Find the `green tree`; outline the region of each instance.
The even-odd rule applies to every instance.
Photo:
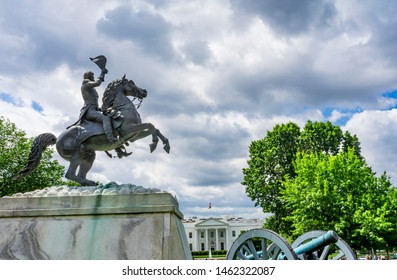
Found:
[[[293,166],[293,162],[297,152],[300,134],[300,128],[295,124],[291,122],[290,123],[277,125],[274,127],[273,131],[269,131],[264,139],[253,141],[249,146],[250,158],[248,161],[248,168],[243,168],[244,178],[243,185],[246,185],[246,192],[251,199],[255,202],[256,206],[261,206],[264,212],[269,212],[274,214],[266,222],[266,227],[281,232],[288,231],[289,225],[282,219],[289,214],[284,206],[285,204],[280,196],[280,189],[282,189],[286,176],[295,177],[295,172]]]
[[[389,179],[385,174],[377,178],[363,158],[357,156],[353,148],[332,156],[322,153],[299,153],[294,163],[296,176],[287,180],[281,194],[287,204],[287,208],[292,214],[284,219],[291,222],[294,236],[298,236],[307,231],[318,229],[328,230],[333,229],[354,248],[358,249],[367,248],[384,248],[387,242],[385,237],[397,229],[393,222],[396,206],[390,205],[389,193],[394,192]]]
[[[395,187],[391,187],[388,192],[387,195],[386,201],[382,207],[382,211],[384,211],[385,218],[386,218],[388,222],[392,224],[394,227],[394,229],[389,228],[389,230],[383,231],[381,234],[385,242],[385,247],[388,253],[392,251],[397,249],[397,190]]]
[[[342,151],[346,151],[350,148],[354,150],[355,154],[359,156],[361,151],[360,144],[357,137],[352,135],[348,132],[343,133],[342,129],[338,126],[333,125],[331,122],[313,122],[309,120],[306,124],[301,134],[300,138],[299,147],[299,151],[303,151],[313,153],[325,153],[329,155],[336,155]]]
[[[272,131],[268,131],[264,138],[252,142],[249,147],[249,154],[248,167],[243,169],[244,179],[242,184],[246,186],[246,194],[254,201],[256,206],[261,206],[264,212],[269,212],[274,214],[265,222],[265,227],[287,235],[291,233],[291,224],[283,218],[292,214],[285,206],[285,202],[280,193],[284,188],[286,177],[293,178],[297,175],[293,164],[296,158],[297,152],[304,152],[323,153],[329,155],[334,155],[347,150],[351,147],[356,155],[360,156],[360,144],[357,137],[352,135],[348,132],[343,132],[340,127],[333,125],[329,122],[316,122],[308,121],[302,131],[296,123],[279,124],[274,127]]]
[[[27,138],[25,132],[19,129],[10,121],[0,116],[0,197],[20,192],[25,192],[43,188],[55,185],[63,184],[62,178],[64,173],[64,167],[59,164],[57,160],[52,160],[52,155],[53,151],[50,149],[46,149],[42,156],[41,161],[36,171],[35,171],[29,176],[16,181],[12,178],[22,170],[27,161],[33,139]]]
[[[391,185],[389,177],[384,173],[371,185],[363,195],[357,208],[354,214],[354,219],[359,222],[359,227],[355,231],[354,237],[364,245],[363,247],[367,249],[372,249],[372,253],[377,249],[384,248],[388,249],[389,245],[397,245],[397,210],[396,189]]]

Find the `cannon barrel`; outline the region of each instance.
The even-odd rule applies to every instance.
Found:
[[[296,254],[297,255],[305,254],[309,254],[314,252],[328,245],[336,243],[339,239],[339,237],[335,231],[330,230],[324,234],[306,243],[301,245],[294,249],[293,250]],[[283,254],[284,253],[280,254],[279,259],[281,260],[285,259],[285,255]],[[254,259],[254,255],[249,255],[248,254],[247,259]],[[257,252],[257,253],[260,258],[262,258],[262,251]]]
[[[335,231],[330,230],[324,234],[306,243],[301,245],[294,249],[294,251],[297,255],[304,254],[308,254],[316,251],[328,245],[336,243],[338,241],[339,237]]]
[[[305,233],[300,236],[290,245],[283,237],[272,231],[267,229],[253,229],[239,236],[234,242],[227,255],[227,260],[295,260],[299,259],[304,260],[357,260],[356,255],[347,243],[338,236],[336,232],[332,231],[313,230]]]

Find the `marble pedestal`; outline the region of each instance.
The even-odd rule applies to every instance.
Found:
[[[48,190],[43,196],[35,194],[22,194],[12,197],[0,198],[0,259],[47,259],[70,260],[111,260],[117,259],[146,260],[159,260],[192,259],[181,220],[183,216],[178,207],[178,202],[171,194],[162,192],[148,193],[121,193],[107,188],[102,190],[85,188],[73,193],[68,187],[59,187],[56,191]]]

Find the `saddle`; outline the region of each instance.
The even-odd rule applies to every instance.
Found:
[[[102,123],[100,122],[91,121],[83,119],[81,121],[75,124],[68,127],[67,129],[69,130],[73,130],[74,135],[76,135],[75,142],[78,145],[83,142],[89,138],[93,136],[104,134],[105,134]],[[115,130],[119,127],[120,127],[123,121],[123,117],[118,117],[117,119],[111,118],[111,122],[113,130]]]

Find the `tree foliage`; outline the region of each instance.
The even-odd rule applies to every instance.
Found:
[[[276,125],[273,130],[268,132],[265,138],[257,141],[253,141],[249,147],[250,157],[248,161],[248,168],[243,169],[244,177],[243,185],[246,185],[246,192],[251,199],[255,202],[256,206],[261,206],[265,212],[273,213],[273,216],[267,220],[268,228],[281,232],[285,231],[287,226],[282,218],[288,214],[283,201],[280,195],[280,191],[283,187],[284,179],[286,175],[294,178],[295,174],[292,163],[298,150],[300,132],[300,128],[293,123]]]
[[[287,204],[287,208],[291,211],[291,215],[284,218],[292,223],[293,236],[298,236],[307,231],[318,229],[333,229],[346,241],[353,247],[357,249],[368,248],[380,248],[386,245],[385,234],[392,234],[397,228],[390,218],[391,211],[395,211],[396,207],[389,204],[389,194],[394,192],[389,179],[385,174],[378,178],[374,174],[368,165],[351,149],[333,156],[320,153],[300,153],[295,162],[296,177],[286,180],[282,195]]]
[[[36,171],[35,171],[29,176],[16,181],[12,178],[25,166],[33,139],[27,138],[25,132],[17,128],[13,123],[6,119],[0,116],[0,197],[20,192],[25,192],[61,184],[63,183],[62,179],[64,172],[64,167],[59,164],[57,160],[52,159],[53,150],[47,148],[43,153],[41,161]]]
[[[302,130],[294,123],[281,124],[277,125],[262,139],[252,142],[249,148],[250,156],[248,162],[248,167],[243,169],[244,177],[242,184],[246,186],[246,193],[258,205],[262,207],[264,212],[274,213],[265,223],[264,227],[274,230],[292,240],[305,232],[312,230],[326,230],[333,229],[355,249],[370,248],[383,248],[397,245],[397,190],[391,185],[389,177],[385,173],[377,178],[361,154],[360,144],[357,137],[328,122],[314,122],[308,121]]]
[[[266,227],[281,233],[289,234],[291,231],[291,225],[283,218],[290,215],[290,211],[285,207],[285,202],[279,192],[283,190],[286,178],[293,178],[297,175],[293,164],[296,158],[297,152],[303,152],[324,153],[330,155],[334,155],[352,148],[355,154],[360,156],[360,145],[357,137],[347,132],[343,133],[340,127],[332,125],[330,122],[314,122],[308,121],[302,131],[299,126],[294,123],[290,122],[286,124],[279,124],[274,127],[272,131],[268,131],[264,138],[251,143],[249,149],[250,156],[248,162],[248,167],[243,169],[244,179],[242,184],[246,186],[246,192],[251,199],[255,202],[256,206],[261,206],[264,212],[270,212],[274,215],[266,221]]]
[[[348,132],[343,132],[339,126],[335,126],[330,122],[316,122],[308,121],[305,126],[300,136],[299,147],[299,151],[302,151],[310,153],[324,153],[330,155],[336,155],[341,152],[349,149],[353,149],[354,153],[358,156],[360,156],[361,148],[357,136],[353,136]]]

